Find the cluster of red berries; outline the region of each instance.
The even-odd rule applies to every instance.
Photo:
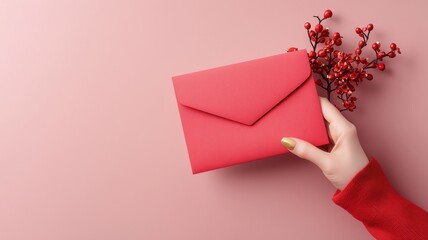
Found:
[[[325,10],[323,19],[316,15],[318,22],[312,30],[310,22],[307,22],[303,25],[307,32],[312,48],[308,55],[312,71],[321,77],[316,80],[316,84],[327,91],[327,97],[331,102],[331,94],[336,93],[338,98],[342,101],[343,108],[336,107],[341,111],[347,110],[352,111],[356,108],[355,101],[358,99],[353,95],[356,86],[365,79],[372,80],[374,76],[367,71],[372,68],[384,71],[386,66],[382,61],[386,58],[393,58],[398,54],[402,53],[395,43],[391,43],[388,52],[381,50],[381,44],[378,42],[371,44],[376,56],[373,60],[361,56],[363,48],[368,44],[370,34],[374,28],[373,24],[369,24],[364,28],[357,27],[355,31],[362,39],[358,42],[358,46],[353,53],[348,53],[334,49],[342,44],[342,37],[340,33],[335,32],[330,37],[330,31],[322,25],[323,21],[333,16],[332,10]],[[299,50],[293,47],[286,50],[289,52]]]

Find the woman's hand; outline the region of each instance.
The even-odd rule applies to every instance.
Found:
[[[325,98],[320,97],[321,106],[324,117],[328,124],[327,129],[331,144],[327,147],[329,151],[326,152],[303,140],[291,137],[285,137],[280,141],[292,153],[304,159],[311,161],[319,167],[330,182],[339,190],[343,190],[353,177],[368,164],[369,160],[361,146],[358,137],[356,127],[343,116],[335,106],[334,106]]]

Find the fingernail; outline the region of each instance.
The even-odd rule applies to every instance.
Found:
[[[296,144],[296,143],[293,139],[285,137],[284,136],[281,140],[282,145],[284,145],[287,149],[292,150],[293,150]]]

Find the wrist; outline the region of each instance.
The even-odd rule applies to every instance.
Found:
[[[352,174],[348,174],[351,176],[341,188],[337,188],[337,190],[334,195],[335,196],[339,194],[344,191],[355,191],[354,187],[358,186],[373,174],[369,173],[375,168],[379,167],[374,157],[371,157],[366,159],[366,161],[361,161],[358,167],[354,168],[354,172]]]

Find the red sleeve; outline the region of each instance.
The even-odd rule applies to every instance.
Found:
[[[363,223],[369,232],[377,239],[386,239],[390,240],[395,239],[409,239],[416,240],[421,239],[428,240],[428,213],[423,209],[417,206],[404,198],[397,193],[390,184],[380,166],[378,162],[372,156],[368,164],[358,173],[354,177],[342,191],[337,190],[333,197],[333,201],[347,211],[354,217]]]

